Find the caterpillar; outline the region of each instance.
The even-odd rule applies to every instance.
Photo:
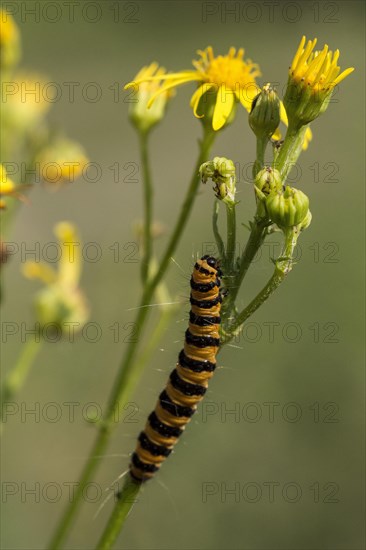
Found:
[[[155,408],[149,416],[144,430],[140,433],[135,451],[132,455],[129,471],[132,478],[137,482],[141,483],[152,478],[169,455],[197,408],[197,404],[202,400],[208,386],[208,381],[213,375],[216,365],[216,357],[219,347],[219,335],[220,313],[222,297],[220,293],[220,279],[221,273],[218,260],[211,256],[206,255],[196,262],[190,282],[191,290],[190,297],[191,309],[189,315],[189,326],[185,333],[185,339],[184,348],[180,351],[176,367],[171,373],[165,389],[161,393]]]

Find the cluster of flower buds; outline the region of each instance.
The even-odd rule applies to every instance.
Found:
[[[297,189],[286,186],[285,191],[274,191],[266,198],[266,209],[270,219],[275,223],[283,230],[291,228],[296,226],[300,229],[305,229],[310,225],[311,219],[311,214],[309,210],[309,199],[303,192]]]
[[[217,198],[229,204],[235,204],[236,182],[235,166],[232,160],[222,157],[214,157],[213,160],[202,164],[199,171],[202,182],[206,183],[208,179],[211,179],[214,184],[214,190]]]
[[[301,191],[286,185],[284,189],[280,174],[277,170],[270,167],[266,167],[258,173],[255,182],[255,190],[258,200],[263,205],[264,211],[270,220],[283,230],[297,226],[301,229],[305,229],[310,225],[311,219],[311,214],[309,208],[309,198]]]

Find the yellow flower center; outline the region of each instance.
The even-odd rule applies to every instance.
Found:
[[[212,48],[208,47],[204,52],[198,51],[201,56],[201,60],[193,62],[198,71],[203,73],[205,81],[221,86],[224,85],[228,88],[237,92],[244,88],[249,84],[255,82],[255,78],[260,75],[258,65],[253,63],[249,60],[243,61],[244,49],[239,49],[237,53],[235,48],[230,48],[229,52],[226,56],[220,55],[214,58]]]

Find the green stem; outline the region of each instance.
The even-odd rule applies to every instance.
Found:
[[[296,128],[290,125],[287,130],[286,136],[284,142],[281,147],[274,166],[280,172],[282,179],[282,183],[284,184],[291,169],[296,163],[302,150],[302,146],[307,125],[300,128]]]
[[[255,180],[256,176],[260,170],[264,167],[265,161],[265,153],[269,140],[267,137],[265,138],[257,138],[256,143],[256,160],[253,166],[253,183]]]
[[[3,411],[4,405],[16,396],[23,387],[28,375],[35,358],[42,346],[42,340],[37,340],[36,338],[32,338],[26,342],[23,347],[20,355],[16,364],[8,374],[4,382],[1,395],[1,408],[0,417],[3,425]]]
[[[148,149],[148,133],[140,133],[140,145],[143,175],[144,197],[144,210],[143,241],[143,255],[141,265],[141,275],[143,284],[145,283],[149,275],[149,270],[152,251],[152,208],[153,188],[151,179],[149,158]]]
[[[116,425],[114,421],[116,408],[121,404],[122,408],[128,401],[129,396],[136,386],[138,379],[134,374],[134,361],[137,350],[137,342],[130,342],[120,366],[108,403],[105,416],[99,427],[98,435],[83,469],[72,501],[67,508],[56,530],[49,546],[50,550],[60,548],[72,524],[77,511],[82,501],[83,492],[86,485],[96,469],[107,446],[113,429]],[[173,232],[156,274],[148,281],[143,293],[135,322],[138,339],[140,338],[150,309],[148,305],[170,262],[171,257],[181,237],[194,203],[200,181],[198,173],[200,165],[207,159],[216,134],[212,131],[206,130],[203,139],[200,143],[200,152],[198,158],[188,190]]]
[[[239,269],[235,278],[231,285],[229,285],[229,293],[223,305],[223,310],[222,317],[224,320],[221,329],[222,334],[224,335],[232,320],[232,316],[235,306],[235,302],[243,280],[254,258],[261,246],[266,235],[266,229],[269,221],[256,215],[251,225],[251,231],[245,248],[241,257]]]
[[[271,295],[281,284],[291,270],[293,265],[293,254],[299,234],[298,229],[294,228],[286,232],[285,239],[285,244],[281,256],[276,260],[274,272],[273,274],[267,283],[254,299],[238,314],[234,321],[230,325],[221,339],[221,347],[223,346],[232,340],[241,328],[244,323]]]
[[[218,250],[219,254],[219,256],[224,264],[226,263],[226,256],[224,243],[221,236],[219,232],[218,225],[219,201],[216,200],[214,203],[213,214],[212,220],[213,232]]]
[[[117,500],[113,511],[110,517],[105,530],[96,548],[98,550],[107,550],[111,548],[116,540],[133,506],[137,500],[137,496],[143,484],[133,481],[129,475],[128,476],[125,483],[121,491],[117,496]]]
[[[236,207],[234,203],[226,203],[227,223],[227,236],[226,259],[226,264],[225,269],[226,273],[230,276],[234,271],[235,256],[236,246]]]
[[[233,293],[235,299],[236,297],[242,282],[254,258],[262,244],[265,237],[265,232],[268,225],[268,220],[255,216],[252,226],[251,232],[247,243],[242,256],[239,269],[238,275],[236,279],[236,287]]]

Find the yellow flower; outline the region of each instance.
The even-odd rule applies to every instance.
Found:
[[[349,68],[340,73],[340,67],[337,65],[340,53],[338,49],[334,52],[330,51],[326,44],[321,51],[313,51],[318,39],[309,40],[305,46],[307,37],[303,36],[300,43],[289,70],[289,80],[284,100],[285,108],[290,119],[296,124],[303,125],[309,123],[326,110],[332,93],[335,87],[352,72],[355,68]]]
[[[137,74],[134,79],[135,86],[132,87],[132,94],[130,100],[130,104],[129,115],[132,122],[139,131],[146,133],[162,119],[164,115],[167,102],[174,94],[174,90],[170,89],[159,94],[154,103],[149,105],[150,99],[159,91],[161,84],[161,79],[165,74],[165,69],[154,62],[148,66],[144,66]],[[150,80],[151,77],[155,77],[157,80]]]
[[[79,287],[79,283],[81,272],[82,255],[80,238],[74,225],[67,221],[56,224],[54,232],[59,242],[60,257],[57,271],[48,264],[42,262],[28,261],[23,265],[23,274],[28,278],[33,279],[38,278],[47,286],[40,291],[36,297],[35,303],[38,320],[42,326],[49,324],[57,324],[62,331],[68,332],[71,323],[74,329],[79,330],[84,326],[89,316],[89,310],[84,295]]]
[[[76,179],[81,176],[82,172],[89,162],[84,150],[78,143],[67,139],[58,139],[52,144],[40,152],[36,159],[36,166],[39,171],[40,175],[45,182],[52,184],[62,184],[66,182],[72,182]]]
[[[204,51],[198,50],[200,59],[192,62],[196,70],[185,70],[175,73],[141,78],[126,85],[125,89],[138,85],[143,81],[165,81],[150,98],[147,106],[150,107],[158,96],[182,84],[189,82],[196,82],[200,85],[191,98],[191,106],[196,117],[200,118],[204,115],[198,113],[198,108],[202,97],[208,92],[214,92],[216,96],[216,102],[213,115],[212,126],[215,131],[223,127],[232,112],[236,101],[240,101],[247,111],[250,111],[252,101],[258,93],[259,89],[255,81],[256,77],[260,75],[259,66],[248,59],[243,60],[244,50],[240,49],[236,52],[235,48],[231,47],[227,55],[214,57],[213,49],[209,46]]]
[[[339,75],[340,68],[337,64],[340,53],[338,49],[334,52],[328,51],[328,47],[326,44],[322,51],[317,51],[313,52],[317,39],[308,42],[305,48],[306,37],[303,36],[290,68],[290,75],[293,80],[297,82],[301,81],[305,87],[311,85],[312,91],[321,90],[329,90],[333,88],[351,73],[354,71],[354,68],[349,68],[345,70]]]
[[[0,67],[6,69],[11,67],[18,62],[20,55],[20,37],[18,28],[12,16],[5,10],[0,8]]]

